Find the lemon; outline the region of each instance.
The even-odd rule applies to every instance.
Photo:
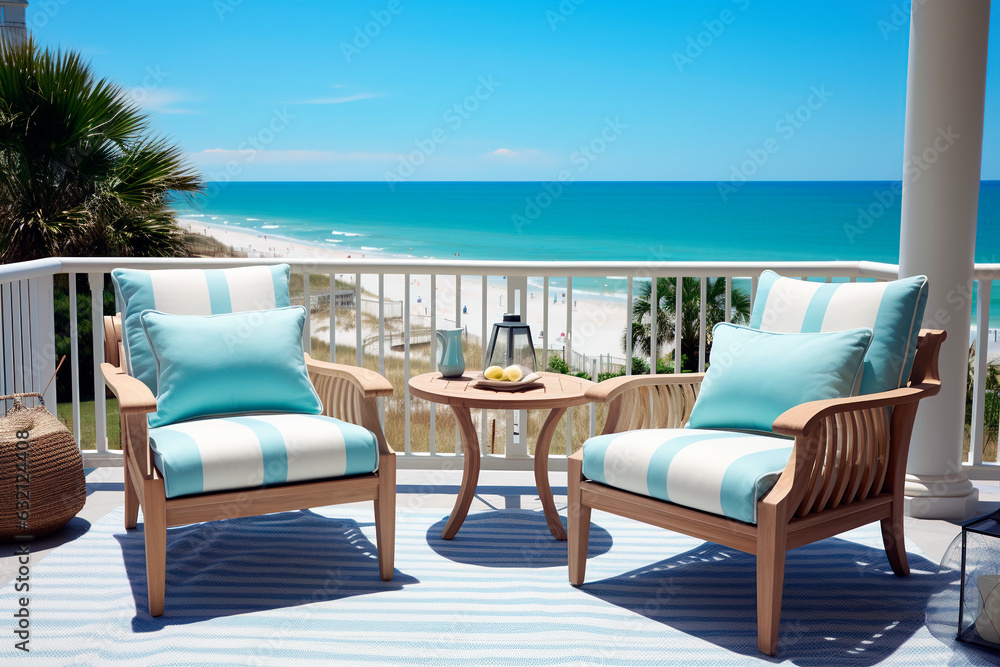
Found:
[[[516,365],[511,365],[504,369],[502,373],[503,375],[502,379],[506,381],[515,382],[519,381],[523,375],[521,368]]]
[[[484,377],[489,380],[503,380],[504,371],[501,367],[497,366],[489,366],[484,372]]]

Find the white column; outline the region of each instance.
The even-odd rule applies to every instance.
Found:
[[[931,282],[924,327],[945,329],[949,335],[939,357],[943,389],[938,396],[922,401],[918,411],[908,459],[906,489],[908,515],[921,518],[964,519],[976,511],[979,495],[962,470],[962,442],[978,198],[980,181],[990,0],[926,0],[912,3],[906,108],[900,261],[900,276],[926,274]]]

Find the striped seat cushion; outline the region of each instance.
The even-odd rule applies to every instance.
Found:
[[[321,415],[281,414],[262,414],[249,416],[202,419],[149,429],[149,440],[156,466],[164,477],[167,498],[189,495],[338,477],[374,472],[378,462],[376,437],[364,427]]]
[[[789,439],[765,435],[702,429],[644,429],[593,437],[583,445],[583,474],[588,479],[627,491],[749,523],[756,523],[757,502],[772,488],[790,458],[793,444]]]
[[[140,319],[141,312],[148,310],[183,315],[211,315],[279,308],[290,306],[288,285],[291,268],[286,264],[270,266],[260,266],[213,270],[196,270],[184,269],[151,271],[128,269],[115,269],[112,274],[122,318],[122,327],[126,369],[130,375],[144,382],[156,396],[157,392],[157,371],[154,358]]]
[[[861,395],[896,389],[907,383],[912,365],[928,293],[928,282],[926,276],[917,276],[901,280],[871,283],[821,283],[781,277],[771,271],[766,271],[760,276],[749,326],[760,330],[788,333],[829,332],[863,327],[873,329],[872,342],[866,354],[860,389]]]

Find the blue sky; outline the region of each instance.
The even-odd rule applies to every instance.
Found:
[[[171,2],[31,0],[27,20],[39,42],[82,51],[99,74],[120,81],[153,116],[156,128],[180,143],[210,180],[552,180],[567,168],[580,180],[724,180],[751,150],[778,145],[754,177],[760,180],[876,180],[901,178],[909,1],[851,0],[824,3],[752,0],[623,3],[604,0],[506,0],[491,2],[444,2],[428,0],[310,0],[268,4],[252,0],[175,0]],[[983,179],[1000,179],[1000,11],[992,16]]]

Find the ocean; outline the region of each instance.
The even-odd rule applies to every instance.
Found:
[[[192,203],[175,202],[176,211],[185,217],[196,216],[207,224],[229,226],[360,253],[442,259],[667,261],[672,260],[865,260],[898,263],[900,212],[899,182],[749,182],[733,191],[721,192],[715,182],[577,182],[568,184],[524,182],[421,182],[388,184],[381,182],[239,182],[210,184],[205,194]],[[1000,262],[1000,181],[986,181],[981,184],[976,256],[978,262]],[[1000,322],[1000,290],[994,290],[996,302],[991,310]]]

